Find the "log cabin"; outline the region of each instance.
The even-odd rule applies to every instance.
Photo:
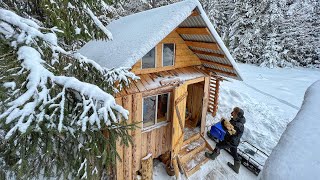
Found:
[[[79,52],[103,66],[107,68],[129,67],[140,79],[132,83],[114,96],[118,104],[122,106],[130,112],[128,123],[138,123],[139,127],[130,133],[133,143],[128,146],[117,144],[117,151],[121,158],[116,161],[116,179],[136,179],[138,173],[144,179],[152,179],[152,160],[161,157],[166,164],[168,172],[174,172],[177,177],[181,171],[188,177],[198,170],[200,166],[209,160],[203,155],[205,151],[212,150],[204,138],[207,112],[216,115],[220,82],[224,77],[242,80],[240,73],[234,60],[203,10],[200,3],[196,0],[184,1],[123,17],[110,23],[107,27],[113,35],[113,41],[89,41]]]

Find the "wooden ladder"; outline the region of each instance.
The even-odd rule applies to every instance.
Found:
[[[208,111],[213,114],[212,115],[213,117],[217,115],[216,114],[218,109],[218,103],[219,93],[220,81],[223,80],[219,77],[214,75],[210,75],[209,92],[209,98]]]
[[[182,170],[186,176],[187,177],[189,177],[197,171],[199,170],[202,165],[206,163],[209,159],[205,157],[205,152],[213,151],[211,147],[205,139],[200,133],[196,133],[188,139],[183,142],[183,145],[178,155],[178,163],[179,163]]]

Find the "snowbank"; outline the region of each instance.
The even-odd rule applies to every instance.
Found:
[[[320,109],[320,80],[310,86],[305,93],[304,101],[300,110],[292,122],[291,121],[280,139],[280,141],[274,149],[267,161],[264,169],[261,175],[261,179],[317,179],[320,168],[320,156],[317,154],[320,147]]]

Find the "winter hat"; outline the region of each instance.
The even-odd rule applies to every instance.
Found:
[[[242,117],[244,116],[244,112],[240,107],[237,115],[237,116],[241,118]]]
[[[244,116],[244,112],[241,108],[237,107],[235,107],[234,110],[237,114],[237,117],[242,118]]]

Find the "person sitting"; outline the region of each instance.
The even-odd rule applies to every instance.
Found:
[[[241,108],[237,107],[235,107],[231,113],[232,117],[230,121],[224,120],[223,118],[221,123],[223,126],[223,128],[227,130],[225,135],[224,140],[216,144],[216,146],[212,153],[205,152],[205,156],[213,160],[220,154],[220,149],[222,149],[229,148],[232,156],[233,156],[234,160],[234,164],[231,164],[229,161],[227,165],[237,173],[239,173],[240,166],[241,162],[238,156],[237,152],[237,148],[239,144],[244,131],[244,125],[246,121],[245,117],[244,116],[244,112]]]

